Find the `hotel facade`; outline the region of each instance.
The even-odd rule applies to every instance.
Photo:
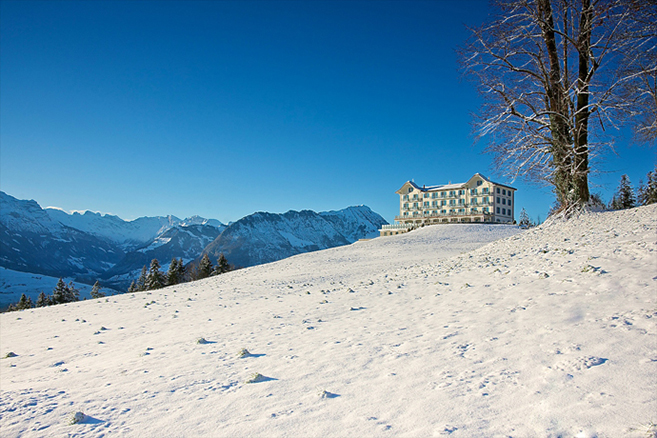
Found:
[[[380,232],[382,236],[402,233],[421,226],[446,223],[513,223],[515,202],[514,195],[516,189],[506,185],[493,182],[483,175],[477,173],[464,183],[433,186],[419,186],[411,181],[406,182],[396,193],[400,196],[400,215],[395,217],[395,224],[383,226]]]

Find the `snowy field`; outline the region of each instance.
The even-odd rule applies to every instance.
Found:
[[[0,360],[0,432],[2,437],[27,436],[259,437],[392,436],[423,437],[657,437],[657,349],[657,205],[619,212],[587,214],[567,222],[554,221],[523,233],[511,226],[444,225],[299,256],[161,290],[0,315],[0,355],[16,354]],[[84,412],[78,424],[70,424],[74,412]]]

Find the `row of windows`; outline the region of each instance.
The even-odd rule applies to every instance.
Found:
[[[508,200],[504,198],[497,197],[496,200],[496,201],[498,204],[507,205],[507,203],[510,207],[512,205],[511,200]]]
[[[512,210],[510,209],[503,208],[497,207],[496,209],[496,213],[499,214],[501,210],[501,214],[506,216],[507,215],[511,216],[510,215],[512,214]],[[507,213],[508,211],[508,215]]]
[[[411,194],[403,195],[403,201],[414,200],[419,200],[421,197],[426,198],[430,198],[434,199],[439,198],[462,196],[466,194],[466,190],[455,190],[447,192],[448,191],[440,192],[426,193],[418,195],[419,194],[413,194],[411,199]],[[477,188],[470,189],[470,195],[489,194],[490,192],[488,187],[486,187],[481,189],[481,194]],[[509,194],[511,193],[509,190]]]
[[[423,203],[417,202],[413,203],[412,208],[420,208],[420,204],[425,208],[450,205],[452,206],[459,205],[467,205],[464,199],[452,199],[448,201],[447,200],[435,201],[426,201]],[[484,197],[480,199],[476,198],[470,199],[470,205],[489,204],[489,197]],[[403,209],[409,209],[412,206],[408,202],[403,204]],[[506,205],[506,200],[502,199],[502,204]],[[497,200],[498,204],[500,202],[500,198],[498,196]],[[508,203],[509,207],[511,205],[511,201],[509,199]]]
[[[445,210],[447,209],[430,211],[425,212],[425,214],[434,214],[432,215],[444,214],[442,215],[448,214],[452,215],[457,214],[466,214],[467,209],[463,208],[455,209]],[[484,207],[480,212],[478,208],[475,207],[470,209],[469,213],[473,214],[486,213],[490,212],[488,207]],[[411,215],[416,216],[421,216],[421,213],[415,212]],[[409,217],[409,212],[404,212],[403,216]]]
[[[507,196],[507,195],[510,196],[512,195],[512,191],[511,190],[501,189],[499,187],[497,188],[496,189],[496,193],[499,194],[501,193],[502,195]]]

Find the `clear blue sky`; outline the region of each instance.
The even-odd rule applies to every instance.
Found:
[[[465,25],[478,25],[488,17],[487,1],[271,1],[19,1],[0,1],[0,189],[20,199],[34,199],[43,206],[110,212],[128,220],[141,216],[173,214],[181,218],[195,214],[228,222],[257,211],[284,212],[291,209],[330,210],[364,203],[391,222],[398,211],[397,189],[408,179],[424,185],[466,181],[475,171],[517,188],[516,216],[524,206],[533,218],[544,218],[553,200],[550,190],[499,178],[490,168],[491,156],[481,154],[485,143],[473,144],[470,121],[479,104],[473,85],[461,79],[454,49],[469,36]],[[623,172],[636,184],[654,167],[656,151],[632,146],[622,139],[617,145],[617,155],[609,154],[592,180],[593,189],[609,200]]]

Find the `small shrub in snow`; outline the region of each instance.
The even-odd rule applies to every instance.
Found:
[[[243,348],[237,353],[237,357],[240,358],[248,357],[251,355],[249,351],[245,348]]]
[[[9,351],[11,352],[9,352],[2,358],[11,358],[19,356],[13,352]]]
[[[246,383],[257,383],[266,380],[266,377],[257,372],[253,372],[245,382]]]
[[[79,411],[78,412],[72,413],[69,418],[69,424],[72,425],[80,423],[84,421],[86,417],[86,415]]]
[[[545,273],[546,272],[542,272],[540,273],[539,274],[539,278],[543,279],[548,278],[549,278],[549,274]]]
[[[207,344],[209,343],[205,338],[201,337],[197,339],[196,343],[199,344]]]

